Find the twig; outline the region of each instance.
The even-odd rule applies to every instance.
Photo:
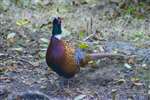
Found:
[[[84,39],[82,40],[85,41],[87,40],[96,34],[91,34]]]
[[[120,58],[121,60],[121,58],[126,60],[127,58],[128,60],[129,56],[121,54],[107,53],[91,53],[93,54],[88,54],[94,59],[100,59],[105,57],[112,58]]]
[[[87,35],[86,33],[87,37],[89,33],[89,20],[87,20]]]
[[[90,29],[91,31],[89,32],[93,33],[93,28],[92,30],[93,26],[93,18],[91,17]]]

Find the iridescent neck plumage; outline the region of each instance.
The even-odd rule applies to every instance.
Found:
[[[60,40],[61,38],[62,29],[61,28],[61,20],[58,16],[58,18],[55,18],[53,21],[53,27],[52,32],[52,36]]]
[[[52,34],[53,36],[58,35],[62,33],[61,24],[61,23],[60,19],[56,19],[56,17],[53,21],[53,25]]]

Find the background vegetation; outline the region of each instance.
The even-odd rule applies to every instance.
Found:
[[[150,93],[150,54],[150,4],[149,0],[0,0],[0,99],[2,100],[14,97],[16,95],[29,90],[42,92],[51,98],[58,99],[67,99],[84,100],[89,99],[112,100],[148,100]],[[80,73],[76,75],[75,82],[69,87],[64,87],[62,92],[58,85],[59,81],[59,76],[48,68],[45,62],[45,54],[51,33],[52,26],[51,23],[54,16],[59,16],[63,18],[63,36],[65,40],[70,42],[73,46],[83,48],[87,52],[107,52],[122,53],[128,55],[133,55],[129,61],[121,63],[118,60],[114,61],[107,59],[103,59],[90,64],[85,68],[81,69]]]

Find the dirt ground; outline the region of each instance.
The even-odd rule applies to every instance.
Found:
[[[23,93],[27,93],[29,91],[32,93],[37,93],[37,91],[46,95],[52,100],[150,100],[150,19],[149,21],[150,16],[148,15],[143,19],[139,19],[133,16],[125,15],[123,14],[114,16],[115,13],[122,11],[113,3],[108,4],[102,1],[88,2],[84,4],[84,2],[78,5],[68,4],[69,1],[60,4],[57,2],[53,2],[52,4],[46,3],[50,0],[43,0],[46,2],[41,5],[32,4],[30,7],[25,7],[15,6],[12,4],[7,4],[4,10],[0,10],[0,100],[15,100],[14,97]],[[84,68],[81,68],[80,72],[71,80],[71,83],[60,86],[60,77],[48,67],[45,61],[45,54],[48,44],[51,33],[51,22],[54,16],[59,16],[63,17],[63,31],[64,39],[71,42],[76,48],[81,41],[88,43],[88,48],[84,51],[89,52],[114,52],[121,53],[127,55],[133,56],[128,61],[112,60],[105,58],[98,60],[93,63],[88,65]],[[89,35],[95,33],[95,36],[91,37],[84,41]],[[87,33],[81,36],[82,32]],[[38,100],[44,100],[43,98]]]

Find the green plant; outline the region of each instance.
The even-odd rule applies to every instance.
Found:
[[[129,6],[126,11],[126,14],[130,14],[131,15],[136,12],[136,8],[134,7]]]
[[[146,35],[142,32],[136,32],[132,34],[131,39],[134,41],[139,41],[145,39],[143,40],[150,39],[150,37]]]

